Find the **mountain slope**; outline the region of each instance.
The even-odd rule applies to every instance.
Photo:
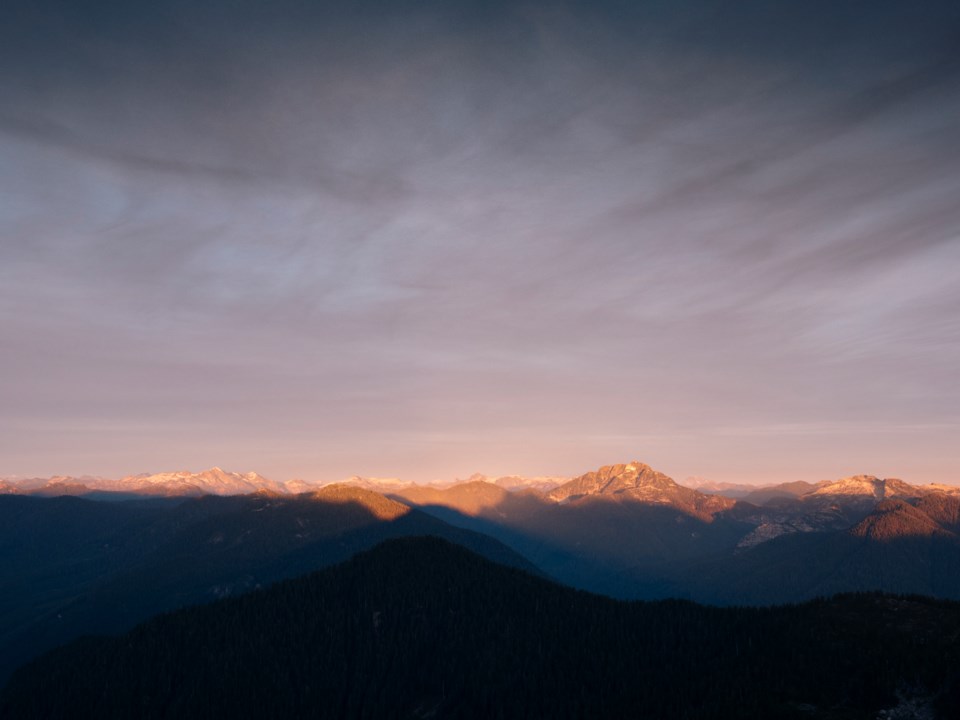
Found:
[[[741,497],[745,501],[757,505],[762,505],[772,500],[780,498],[796,498],[815,490],[815,486],[810,483],[802,481],[795,481],[757,488],[746,493]]]
[[[342,565],[241,597],[160,617],[119,638],[88,638],[49,654],[17,672],[0,697],[0,714],[9,717],[209,717],[212,708],[225,717],[483,717],[810,718],[871,718],[902,703],[897,692],[947,718],[960,709],[954,683],[960,679],[960,605],[886,596],[847,596],[805,605],[764,610],[707,608],[683,602],[625,603],[577,592],[493,563],[435,538],[410,538],[387,543]]]
[[[68,497],[48,499],[0,495],[0,550],[5,560],[0,566],[0,681],[17,665],[32,655],[84,633],[122,631],[156,613],[232,595],[335,563],[389,538],[430,533],[459,542],[499,562],[537,571],[529,562],[495,540],[448,524],[377,494],[358,488],[331,485],[313,494],[290,497],[264,493],[242,496],[114,503],[97,502]]]
[[[880,541],[886,541],[909,537],[928,537],[957,538],[954,534],[943,528],[929,515],[922,510],[902,500],[885,500],[877,505],[867,517],[850,529],[849,533],[856,537]]]
[[[960,599],[960,583],[953,582],[954,535],[960,535],[960,498],[895,480],[863,475],[820,484],[795,483],[772,487],[762,506],[697,492],[638,462],[605,466],[574,479],[545,496],[534,492],[508,493],[486,482],[471,482],[446,488],[406,488],[393,496],[453,524],[491,535],[518,551],[550,575],[573,586],[618,597],[651,599],[678,595],[708,602],[761,604],[798,601],[826,593],[867,590],[921,593]],[[897,541],[882,547],[876,544],[883,540]]]
[[[661,577],[672,562],[734,549],[738,541],[753,528],[736,515],[737,501],[704,494],[682,486],[646,465],[636,462],[604,467],[570,481],[546,496],[531,490],[508,492],[487,482],[471,482],[441,490],[434,488],[408,488],[391,495],[448,522],[496,537],[555,578],[573,586],[621,597],[663,597]]]
[[[861,521],[844,530],[787,534],[732,555],[695,560],[671,569],[672,582],[664,583],[664,593],[716,604],[749,604],[758,605],[800,601],[834,593],[871,590],[960,599],[960,537],[949,527],[942,525],[922,509],[932,502],[925,497],[910,502],[899,499],[882,501]],[[943,509],[943,505],[933,498],[934,508]]]

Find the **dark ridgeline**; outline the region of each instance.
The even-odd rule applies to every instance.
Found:
[[[945,718],[960,717],[960,604],[914,597],[850,595],[779,608],[710,608],[683,601],[627,603],[566,588],[516,569],[504,567],[436,538],[406,538],[387,542],[343,564],[246,595],[157,617],[118,638],[85,638],[50,653],[16,672],[0,698],[0,716],[15,718],[90,717],[100,718],[317,717],[419,718],[428,717],[621,718],[877,718],[880,711],[913,703]]]
[[[329,486],[317,492],[290,497],[268,493],[240,496],[150,500],[106,503],[70,497],[47,498],[0,496],[0,647],[0,686],[14,668],[43,651],[84,634],[122,632],[158,613],[234,595],[283,579],[294,577],[341,561],[388,538],[428,534],[448,538],[499,562],[535,570],[529,562],[492,538],[459,528],[359,487]]]

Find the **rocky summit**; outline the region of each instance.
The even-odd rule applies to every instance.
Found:
[[[666,505],[678,508],[698,517],[707,518],[718,512],[728,509],[736,504],[735,500],[715,495],[711,495],[679,485],[673,479],[641,462],[635,461],[629,463],[605,466],[576,478],[550,492],[547,497],[558,502],[572,502],[588,496],[612,496],[620,499],[654,505]]]

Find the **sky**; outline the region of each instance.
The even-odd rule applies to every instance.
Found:
[[[7,0],[0,44],[0,476],[119,475],[218,466],[284,479],[332,480],[356,474],[430,481],[482,473],[573,476],[606,464],[638,459],[670,475],[733,482],[812,481],[865,473],[917,482],[960,482],[960,3],[935,0],[481,2],[458,0],[324,2]]]

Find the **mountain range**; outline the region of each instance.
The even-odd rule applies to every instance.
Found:
[[[177,471],[151,474],[145,473],[114,479],[92,476],[55,476],[48,478],[30,478],[26,479],[6,478],[0,479],[0,493],[32,495],[51,497],[68,495],[100,497],[105,500],[108,493],[116,495],[118,499],[130,496],[152,496],[163,497],[248,494],[263,491],[286,493],[290,491],[286,484],[270,480],[255,472],[241,473],[225,471],[217,466],[201,472]],[[309,487],[292,480],[294,491],[306,491]]]
[[[631,463],[606,466],[574,478],[545,476],[525,477],[516,475],[491,477],[476,472],[465,480],[437,481],[421,484],[397,478],[381,478],[356,476],[334,483],[312,483],[301,480],[275,481],[254,472],[238,473],[215,467],[199,472],[181,471],[136,474],[117,479],[86,475],[24,478],[0,477],[0,494],[18,494],[54,497],[63,495],[88,496],[110,499],[108,494],[162,497],[247,494],[260,491],[288,494],[310,492],[326,484],[345,484],[385,493],[416,488],[448,489],[455,486],[480,482],[492,484],[510,491],[534,490],[554,500],[563,501],[585,495],[612,495],[624,492],[648,503],[671,502],[686,488],[700,494],[688,498],[704,496],[741,500],[760,505],[773,498],[812,495],[832,495],[890,497],[898,494],[909,498],[931,492],[960,494],[960,486],[941,484],[917,486],[895,479],[883,480],[867,475],[816,483],[800,481],[776,484],[754,485],[738,483],[718,483],[692,478],[681,484],[637,460]]]
[[[549,575],[573,586],[624,598],[684,597],[719,604],[793,602],[827,592],[884,589],[960,598],[960,534],[955,520],[960,498],[956,488],[912,485],[902,481],[864,475],[813,484],[792,483],[755,490],[750,502],[702,492],[681,485],[643,463],[635,461],[590,471],[544,494],[529,490],[509,494],[487,483],[466,483],[443,489],[412,487],[390,495],[454,524],[496,537],[535,563]]]
[[[432,534],[460,543],[494,559],[575,587],[623,599],[682,598],[719,605],[765,605],[797,602],[841,592],[884,591],[960,599],[960,491],[949,486],[922,486],[864,475],[822,483],[791,483],[757,489],[739,499],[686,487],[639,461],[601,467],[569,480],[474,477],[454,484],[426,485],[360,478],[319,488],[299,481],[275,484],[254,473],[240,474],[219,470],[134,476],[118,483],[85,477],[14,483],[0,498],[0,678],[29,657],[86,632],[120,632],[157,613],[232,596],[332,564],[388,538]],[[55,495],[66,488],[83,497]]]
[[[417,485],[408,481],[395,478],[368,478],[356,476],[334,483],[311,483],[298,479],[282,482],[269,479],[255,472],[237,473],[214,467],[200,472],[182,471],[155,473],[144,473],[113,479],[96,476],[54,476],[46,478],[0,478],[0,494],[16,494],[52,497],[68,495],[106,499],[127,499],[138,496],[163,497],[198,497],[204,495],[237,495],[265,491],[281,494],[296,494],[313,491],[327,484],[346,484],[380,492],[388,492]],[[465,482],[486,482],[511,490],[532,488],[546,493],[565,482],[566,478],[508,476],[495,478],[475,473],[468,481],[436,481],[421,486],[430,487],[448,487]]]

